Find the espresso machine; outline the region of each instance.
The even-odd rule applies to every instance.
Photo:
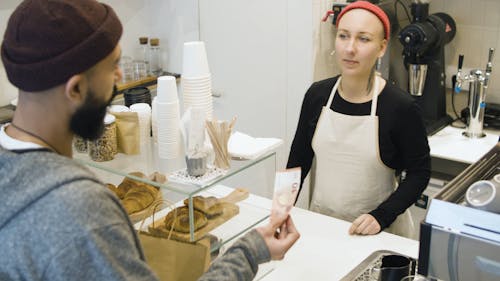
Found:
[[[446,112],[445,64],[444,59],[444,46],[453,39],[456,33],[456,24],[452,17],[444,13],[437,13],[429,15],[429,3],[425,0],[413,0],[411,6],[412,22],[403,28],[399,33],[399,40],[403,47],[403,53],[404,65],[408,72],[408,91],[415,99],[421,108],[428,135],[433,133],[450,123],[452,119]]]
[[[495,180],[500,174],[500,142],[476,162],[468,167],[445,186],[431,201],[425,220],[421,222],[418,265],[418,274],[436,278],[440,280],[459,281],[463,280],[486,281],[500,281],[500,214],[494,210],[479,206],[473,206],[467,203],[467,195],[469,187],[478,181]],[[497,201],[492,200],[482,205],[486,207]],[[478,194],[487,198],[485,191]]]

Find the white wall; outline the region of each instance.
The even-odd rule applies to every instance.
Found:
[[[276,168],[282,170],[285,166],[291,141],[294,135],[303,96],[312,81],[312,5],[310,0],[291,1],[283,0],[257,0],[253,1],[233,0],[200,0],[200,37],[206,44],[209,63],[213,81],[213,89],[223,96],[214,100],[215,116],[222,119],[228,119],[238,115],[237,130],[258,137],[279,137],[286,143],[278,150]],[[272,190],[252,190],[253,193],[268,196],[272,195]],[[262,182],[256,181],[255,186],[262,186]]]
[[[2,61],[0,59],[0,106],[3,106],[9,104],[11,100],[17,97],[17,89],[8,81],[3,65]],[[19,0],[2,0],[0,3],[0,35],[2,39],[7,25],[8,19],[10,15],[15,8],[21,1]]]
[[[122,22],[124,26],[124,32],[121,41],[122,55],[137,56],[136,52],[138,45],[138,38],[142,36],[155,37],[160,38],[160,44],[165,54],[163,59],[168,71],[172,72],[181,73],[181,68],[182,46],[185,41],[199,40],[198,0],[100,0],[112,6]],[[17,96],[17,91],[8,81],[4,73],[4,69],[0,61],[0,106],[8,104],[11,100]],[[0,33],[2,37],[6,27],[9,16],[18,4],[22,2],[21,0],[0,0]]]
[[[128,55],[133,57],[138,55],[137,50],[139,43],[138,38],[142,36],[146,36],[150,38],[155,37],[160,38],[160,46],[164,54],[163,59],[164,69],[173,72],[180,73],[182,70],[182,47],[184,42],[188,41],[199,40],[198,0],[105,0],[100,0],[110,5],[114,8],[124,26],[124,33],[120,43],[123,50],[123,55]]]

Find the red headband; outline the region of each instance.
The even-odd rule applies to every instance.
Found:
[[[389,40],[390,36],[390,22],[388,17],[384,11],[379,7],[369,2],[365,1],[356,1],[344,7],[338,17],[337,16],[336,27],[338,28],[339,23],[344,14],[351,10],[356,9],[363,9],[368,11],[377,16],[383,25],[384,29],[385,40]]]

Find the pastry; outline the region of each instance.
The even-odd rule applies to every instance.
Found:
[[[173,227],[173,230],[184,233],[190,233],[189,220],[189,211],[188,207],[184,206],[183,207],[179,207],[173,210],[167,214],[164,221],[167,232]],[[207,217],[201,212],[193,209],[194,219],[194,231],[198,230],[203,227],[208,223]]]
[[[194,209],[204,213],[209,219],[221,215],[223,211],[223,207],[220,203],[219,199],[213,196],[206,197],[200,196],[197,196],[193,197],[193,205]],[[184,203],[187,207],[189,204],[189,200],[185,198]]]
[[[123,198],[125,194],[123,191],[122,193],[122,189],[116,188],[118,187],[112,184],[108,183],[107,182],[106,187],[114,193],[119,199],[123,199]]]
[[[129,189],[137,183],[141,183],[136,180],[132,179],[128,177],[124,177],[123,181],[116,187],[122,190],[126,193],[127,193]],[[132,172],[128,174],[130,175],[141,178],[146,178],[146,177],[143,173],[139,172]]]
[[[159,192],[157,188],[153,186],[143,183],[138,182],[134,182],[128,190],[123,199],[122,203],[128,214],[132,214],[136,212],[140,211],[148,207],[154,202],[158,192]]]

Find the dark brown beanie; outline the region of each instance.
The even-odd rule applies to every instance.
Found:
[[[1,56],[9,81],[20,89],[31,92],[45,90],[64,83],[72,76],[87,70],[109,55],[115,49],[122,34],[122,25],[112,8],[105,4],[92,0],[24,0],[16,9],[10,17],[1,47]]]

